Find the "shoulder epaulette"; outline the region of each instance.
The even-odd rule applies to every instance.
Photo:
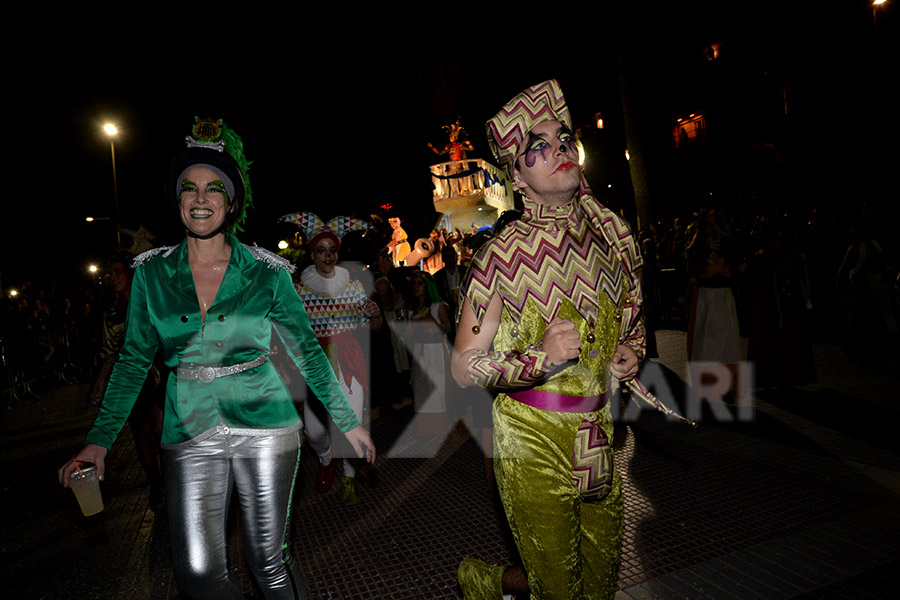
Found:
[[[244,243],[244,247],[253,255],[255,259],[265,261],[268,267],[274,269],[284,269],[291,273],[295,272],[296,267],[286,259],[268,250],[261,248],[256,245],[250,246]]]
[[[162,247],[156,248],[143,252],[135,257],[132,264],[132,268],[135,268],[143,264],[162,252],[163,257],[168,257],[178,246],[164,246]]]

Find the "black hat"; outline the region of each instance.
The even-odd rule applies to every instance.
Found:
[[[170,162],[165,184],[165,195],[167,199],[173,201],[176,208],[180,207],[180,196],[183,177],[186,171],[194,167],[208,168],[222,177],[229,195],[225,221],[223,227],[234,226],[238,231],[245,215],[245,208],[251,204],[249,185],[246,174],[249,163],[244,156],[241,139],[221,121],[195,118],[195,124],[192,130],[192,135],[185,137],[186,148],[175,155]]]

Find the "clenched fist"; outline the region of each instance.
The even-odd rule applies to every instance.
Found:
[[[572,321],[557,317],[550,321],[545,330],[542,343],[543,348],[551,362],[557,365],[578,358],[580,351],[580,335]]]
[[[637,355],[633,349],[624,345],[619,345],[616,350],[610,365],[610,369],[614,377],[620,381],[625,382],[634,378],[638,373],[640,362]]]

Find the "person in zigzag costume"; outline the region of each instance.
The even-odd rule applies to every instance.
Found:
[[[613,425],[609,405],[611,376],[623,382],[633,379],[644,356],[645,338],[641,314],[640,255],[627,223],[597,202],[582,176],[568,109],[557,81],[551,80],[527,89],[508,103],[487,125],[488,140],[495,157],[523,195],[524,215],[491,238],[475,255],[462,288],[452,372],[460,385],[484,387],[493,393],[494,463],[497,486],[525,571],[532,599],[612,598],[615,594],[622,530],[621,480],[612,460]],[[459,581],[467,600],[500,597],[503,570],[468,558],[460,566]]]

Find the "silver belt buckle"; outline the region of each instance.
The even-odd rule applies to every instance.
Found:
[[[207,366],[203,367],[199,370],[199,380],[204,383],[208,384],[216,379],[216,373],[215,368]]]

